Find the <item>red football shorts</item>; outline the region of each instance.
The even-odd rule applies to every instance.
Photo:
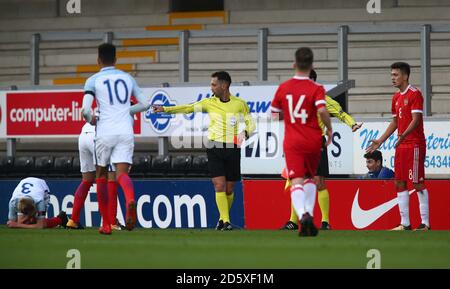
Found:
[[[321,151],[320,150],[316,153],[306,153],[290,150],[285,151],[286,165],[287,170],[289,179],[299,178],[310,178],[314,177],[320,162]]]
[[[426,152],[426,145],[415,145],[410,147],[398,147],[395,152],[395,161],[394,165],[395,173],[395,179],[406,182],[419,183],[423,182],[425,177],[424,170],[424,163]]]

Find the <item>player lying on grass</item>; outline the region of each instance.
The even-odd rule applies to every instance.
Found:
[[[67,217],[65,212],[61,211],[57,217],[51,218],[45,218],[49,201],[49,189],[45,181],[41,179],[32,177],[28,177],[20,181],[15,189],[9,202],[9,209],[7,226],[10,228],[27,228],[31,229],[36,228],[53,228],[59,225],[64,226],[67,222]]]

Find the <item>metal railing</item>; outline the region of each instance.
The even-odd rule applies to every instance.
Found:
[[[268,78],[268,36],[306,35],[336,35],[337,47],[338,52],[337,56],[338,82],[348,83],[349,60],[348,56],[349,34],[415,33],[420,33],[421,83],[422,92],[424,97],[424,116],[431,116],[431,46],[430,33],[450,32],[450,24],[385,24],[349,24],[351,25],[327,26],[318,26],[306,25],[287,27],[272,27],[256,29],[233,29],[211,30],[175,31],[150,31],[128,32],[47,32],[32,35],[30,48],[31,54],[30,77],[31,85],[39,85],[40,80],[39,63],[40,43],[46,41],[53,41],[100,40],[111,44],[115,40],[120,40],[138,38],[179,38],[179,79],[181,83],[189,83],[189,42],[190,38],[204,37],[256,37],[257,45],[257,73],[259,82],[266,82]],[[159,139],[160,153],[167,153],[167,139]],[[345,90],[345,100],[344,107],[348,107],[348,99],[347,94]]]
[[[338,60],[338,81],[348,81],[348,38],[348,34],[395,33],[420,33],[421,82],[422,92],[425,100],[424,107],[424,116],[431,116],[431,59],[430,52],[431,48],[430,33],[437,33],[450,32],[450,24],[405,24],[391,25],[376,24],[370,25],[353,24],[337,26],[303,26],[281,27],[272,27],[257,29],[239,29],[176,31],[151,31],[129,32],[47,32],[32,35],[31,42],[31,59],[30,76],[32,85],[39,85],[39,47],[41,42],[47,41],[102,40],[111,44],[113,40],[120,40],[138,38],[179,38],[179,78],[181,83],[189,81],[189,39],[199,37],[234,37],[239,36],[256,37],[258,50],[257,67],[258,81],[268,81],[268,36],[337,34]],[[348,103],[345,103],[346,108]]]

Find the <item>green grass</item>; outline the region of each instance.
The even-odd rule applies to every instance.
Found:
[[[381,254],[381,268],[450,268],[450,231],[408,232],[368,231],[334,231],[320,232],[319,236],[314,238],[301,238],[293,231],[254,231],[238,230],[227,232],[220,232],[212,230],[176,229],[137,229],[131,232],[115,232],[110,236],[100,235],[96,229],[73,231],[62,229],[36,230],[10,229],[0,225],[0,268],[65,268],[69,259],[66,255],[69,249],[78,249],[81,254],[81,268],[264,268],[365,268],[369,259],[366,255],[369,249],[378,249]]]

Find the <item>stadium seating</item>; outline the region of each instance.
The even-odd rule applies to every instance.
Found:
[[[54,158],[54,166],[52,172],[51,170],[51,175],[57,177],[63,177],[71,173],[72,171],[72,167],[73,157],[71,156],[60,156]]]
[[[68,176],[75,177],[81,177],[80,167],[80,163],[79,156],[77,156],[73,157],[73,158],[71,170],[68,175]]]
[[[165,156],[159,155],[152,158],[152,164],[151,169],[147,174],[147,176],[153,177],[154,176],[160,176],[158,177],[166,176],[167,172],[170,170],[171,164],[171,156]]]
[[[35,158],[35,164],[33,172],[33,176],[38,177],[44,177],[51,173],[53,171],[54,167],[54,157],[52,156],[40,156]]]
[[[14,162],[14,158],[5,156],[1,155],[3,156],[0,156],[0,176],[5,177],[12,171],[12,169]]]
[[[178,177],[182,177],[186,175],[189,171],[191,169],[192,163],[192,156],[187,155],[180,155],[178,156],[172,157],[171,164],[171,168],[169,172],[168,173],[169,176]]]
[[[17,157],[14,159],[14,163],[11,171],[11,175],[13,175],[17,177],[25,177],[32,176],[34,172],[35,157],[31,156],[19,156],[21,157]]]
[[[150,171],[151,170],[152,160],[152,156],[150,155],[134,155],[133,158],[133,163],[130,174],[131,177],[144,177],[146,173]]]
[[[30,176],[44,178],[81,178],[79,156],[53,156],[49,155],[33,157],[31,156],[25,156],[9,157],[2,155],[0,158],[0,178],[21,178]],[[185,177],[189,178],[196,177],[205,177],[208,175],[207,162],[207,157],[204,155],[153,156],[148,154],[136,154],[133,158],[133,163],[130,175],[133,178],[158,177]]]
[[[208,170],[207,163],[208,165],[208,160],[206,155],[198,155],[193,157],[192,162],[192,166],[190,170],[188,171],[187,176],[204,176],[202,177],[208,176]]]
[[[299,1],[266,1],[264,5],[255,0],[243,1],[226,1],[226,10],[221,13],[167,13],[169,6],[161,0],[139,5],[139,14],[124,5],[120,10],[114,9],[118,1],[112,1],[105,11],[93,1],[83,5],[87,8],[81,17],[62,17],[54,15],[44,8],[31,11],[29,7],[22,7],[20,17],[13,16],[18,12],[5,5],[0,23],[5,29],[0,31],[0,50],[5,53],[0,56],[0,87],[29,85],[29,43],[32,33],[50,31],[111,31],[116,32],[133,31],[202,30],[260,28],[265,27],[283,27],[297,25],[335,26],[341,23],[396,25],[394,24],[432,24],[447,23],[450,19],[450,2],[435,0],[425,1],[383,1],[383,12],[378,15],[370,15],[364,12],[360,0],[331,3],[311,0]],[[386,70],[392,61],[400,59],[412,63],[412,83],[420,86],[420,45],[418,33],[349,34],[349,78],[356,80],[357,89],[350,91],[349,112],[359,116],[382,116],[389,113],[389,103],[374,99],[390,97],[392,90]],[[189,39],[190,82],[206,82],[205,77],[219,67],[230,71],[234,82],[257,80],[256,64],[257,58],[257,37],[210,37]],[[95,49],[99,41],[87,40],[83,41],[45,41],[41,43],[41,85],[52,85],[55,79],[63,79],[62,84],[81,83],[94,72],[96,58]],[[169,43],[153,43],[150,49],[137,43],[130,46],[122,40],[113,42],[118,46],[119,66],[133,74],[139,83],[158,85],[165,82],[174,83],[179,82],[178,45],[176,39]],[[313,47],[320,81],[336,81],[337,69],[337,51],[335,35],[299,35],[295,36],[275,36],[269,38],[269,81],[278,82],[291,76],[291,53],[300,44]],[[450,114],[450,87],[448,81],[450,74],[450,62],[449,33],[432,33],[432,83],[433,91],[432,108],[433,114]],[[124,17],[125,9],[130,9]]]
[[[204,30],[261,28],[265,27],[278,28],[297,26],[313,26],[318,28],[343,24],[379,25],[414,24],[445,24],[450,22],[450,2],[439,0],[383,0],[382,14],[370,15],[365,12],[360,0],[338,1],[265,1],[263,6],[259,0],[225,0],[225,12],[217,14],[170,14],[169,1],[149,0],[133,5],[120,5],[121,9],[114,9],[121,0],[111,0],[107,7],[101,7],[94,1],[83,2],[83,14],[76,17],[66,14],[62,6],[59,12],[49,8],[51,0],[42,0],[39,5],[19,5],[20,9],[0,2],[0,70],[0,88],[8,88],[12,85],[18,85],[19,89],[30,86],[30,39],[32,34],[48,32],[118,32]],[[386,116],[390,114],[390,98],[393,91],[387,71],[390,64],[396,60],[408,61],[412,66],[411,83],[420,86],[420,35],[416,33],[382,33],[378,34],[349,34],[349,79],[356,79],[356,87],[350,90],[347,110],[357,118]],[[224,68],[231,73],[234,83],[245,81],[252,83],[258,80],[257,65],[257,37],[222,37],[190,38],[189,43],[189,81],[206,84],[211,71]],[[179,83],[179,50],[177,38],[158,38],[152,43],[147,39],[114,39],[113,43],[118,47],[118,67],[132,74],[141,86],[159,86],[163,83]],[[61,84],[76,84],[78,88],[96,69],[96,50],[99,40],[69,41],[41,41],[40,46],[40,85],[53,85],[58,78]],[[272,82],[279,82],[292,76],[292,53],[300,44],[312,47],[315,53],[315,66],[319,74],[319,82],[337,81],[337,35],[287,35],[269,37],[268,54],[268,79]],[[432,32],[431,54],[432,114],[450,115],[450,45],[450,33],[436,33]],[[45,146],[29,143],[20,153],[25,154],[38,151],[42,154],[52,154],[53,145]],[[75,157],[73,166],[68,164],[66,176],[80,177],[78,157]],[[152,147],[140,148],[139,154],[156,154],[156,140],[150,140]],[[161,174],[153,169],[153,159],[143,174],[151,176]],[[197,157],[192,157],[192,167],[185,175],[195,175]],[[168,168],[163,169],[162,176],[174,172],[172,159]],[[137,177],[143,176],[139,169],[133,167],[131,174]],[[70,154],[77,155],[77,150],[70,150]],[[48,175],[57,176],[54,171]],[[5,174],[14,173],[10,170]],[[200,174],[207,172],[199,170]]]

